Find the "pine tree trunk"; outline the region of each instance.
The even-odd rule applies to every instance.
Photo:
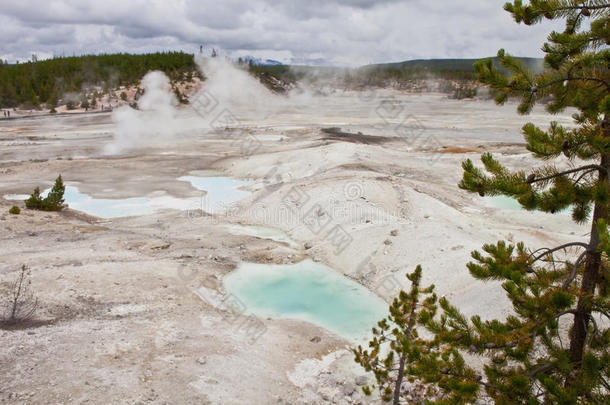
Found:
[[[416,310],[419,300],[419,293],[418,289],[420,280],[418,279],[412,281],[412,291],[412,302],[407,325],[404,333],[405,339],[413,339],[413,328],[415,327],[417,315]],[[393,397],[393,405],[399,405],[400,397],[400,392],[404,376],[404,372],[406,361],[406,354],[403,353],[400,358],[399,363],[398,374],[396,379]]]
[[[570,359],[576,369],[581,369],[591,312],[591,299],[594,295],[599,279],[601,263],[601,255],[598,251],[599,237],[596,227],[596,221],[600,219],[607,219],[608,215],[607,209],[604,205],[595,204],[592,222],[588,252],[586,255],[585,265],[581,285],[579,298],[574,316],[574,322],[570,338]],[[610,171],[610,154],[602,155],[600,165]],[[608,179],[608,171],[600,170],[598,179],[599,183],[607,183]],[[610,138],[610,128],[606,127],[603,131],[604,136]],[[609,120],[605,116],[604,123]]]
[[[395,386],[393,398],[393,405],[399,405],[400,397],[400,392],[403,378],[404,374],[405,362],[405,357],[404,355],[400,357],[398,373]]]
[[[570,359],[577,369],[581,367],[587,333],[591,311],[591,305],[590,298],[594,295],[599,275],[599,270],[601,262],[601,257],[600,253],[594,251],[587,254],[578,303],[574,317],[574,322],[571,334],[570,347]],[[598,238],[591,236],[590,249],[597,249]],[[604,217],[594,215],[594,220]]]

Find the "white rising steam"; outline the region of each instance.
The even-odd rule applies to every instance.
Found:
[[[221,57],[209,58],[198,56],[194,59],[206,78],[200,92],[204,92],[218,102],[218,106],[229,111],[238,118],[261,118],[269,113],[281,103],[283,98],[273,93],[245,70],[237,66],[231,61]],[[193,96],[196,98],[200,94]]]
[[[218,110],[227,110],[240,121],[241,126],[253,121],[259,123],[272,116],[309,109],[317,104],[311,89],[304,87],[298,87],[281,95],[273,92],[264,85],[255,77],[248,72],[247,67],[240,67],[226,58],[218,57],[213,58],[196,56],[195,61],[206,78],[199,93],[190,98],[192,102],[199,96],[211,96],[214,101],[218,103]],[[205,118],[214,120],[214,116]]]
[[[244,127],[251,121],[262,121],[273,114],[305,108],[313,104],[311,92],[303,89],[286,95],[279,95],[272,92],[245,69],[222,57],[210,58],[196,56],[195,60],[205,79],[199,92],[189,97],[191,104],[177,109],[178,102],[172,91],[169,79],[160,71],[149,72],[142,80],[144,94],[138,101],[138,110],[125,106],[115,109],[111,117],[116,125],[114,140],[105,147],[105,154],[120,154],[150,147],[166,145],[198,136],[205,136],[211,132],[224,129],[217,118],[227,112],[234,120],[226,125],[233,127]],[[197,110],[197,99],[205,100],[210,111]]]
[[[145,93],[138,100],[139,111],[128,106],[123,106],[113,110],[112,119],[116,126],[114,140],[105,147],[105,154],[119,154],[149,146],[163,144],[170,140],[177,134],[178,130],[176,115],[176,107],[178,102],[171,90],[170,81],[163,72],[151,71],[144,76],[141,83]]]

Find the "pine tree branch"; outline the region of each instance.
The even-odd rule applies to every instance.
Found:
[[[547,364],[544,364],[532,371],[528,376],[529,379],[532,380],[536,377],[537,374],[547,371],[553,368],[553,364],[549,363],[545,363]]]
[[[583,9],[595,10],[599,10],[607,8],[610,8],[610,3],[605,3],[607,4],[597,5],[592,5],[588,6],[583,4],[584,5],[578,6],[561,6],[553,9],[553,11],[563,11],[580,10],[582,14]]]
[[[602,384],[609,392],[610,390],[610,384],[603,378],[604,377],[600,375],[599,377]]]
[[[610,171],[605,167],[600,165],[593,164],[587,165],[557,173],[552,175],[532,179],[528,181],[522,182],[519,184],[530,184],[538,182],[545,181],[558,177],[577,172],[585,170],[592,170],[605,171],[610,175]]]
[[[487,388],[497,389],[498,388],[494,385],[488,382],[484,381],[478,376],[480,378],[469,378],[463,375],[455,373],[453,373],[447,368],[443,368],[445,369],[440,370],[441,374],[460,378],[466,381],[471,381],[486,387]]]
[[[594,308],[594,310],[604,316],[610,320],[610,312],[608,312],[602,309],[598,308]]]
[[[557,79],[545,84],[542,86],[536,88],[537,91],[545,88],[550,87],[556,84],[565,82],[566,81],[592,81],[597,82],[606,86],[606,88],[610,89],[610,83],[604,80],[599,78],[589,77],[573,77],[569,76],[567,77],[562,77],[561,79]]]
[[[599,169],[591,169],[584,172],[574,181],[574,185],[577,185],[585,176],[594,172],[598,170]]]
[[[576,276],[578,268],[579,267],[581,262],[589,251],[587,250],[580,255],[574,264],[573,267],[572,271],[568,278],[564,282],[562,286],[562,287],[565,291],[569,286]]]
[[[592,315],[587,318],[592,322],[594,330],[593,328],[593,330],[592,335],[596,335],[599,334],[599,330],[597,322]]]
[[[547,317],[534,323],[533,325],[527,324],[520,328],[514,328],[520,331],[519,335],[523,335],[517,339],[509,341],[503,344],[497,344],[491,343],[485,344],[484,350],[492,350],[494,351],[507,349],[511,349],[517,346],[522,342],[526,340],[535,340],[538,335],[538,329],[544,325],[550,319],[558,319],[565,315],[572,314],[572,315],[576,314],[576,309],[568,309]],[[471,351],[477,352],[476,347],[471,343]],[[483,340],[480,336],[476,339]],[[466,345],[462,345],[462,347],[466,347]]]
[[[610,87],[610,83],[607,81],[599,77],[589,76],[577,76],[579,75],[572,76],[573,69],[577,68],[582,73],[592,73],[588,72],[588,68],[584,67],[581,60],[577,60],[570,68],[568,72],[567,76],[552,81],[548,83],[549,85],[553,84],[562,83],[566,81],[591,81],[596,82],[602,84],[606,86],[606,88]]]
[[[551,254],[557,251],[571,247],[576,246],[582,247],[586,249],[589,248],[589,245],[583,242],[571,242],[556,247],[554,248],[542,248],[537,250],[533,252],[530,256],[537,252],[541,250],[545,250],[545,252],[535,257],[532,261],[532,263],[533,263],[539,260],[543,257],[547,255]]]

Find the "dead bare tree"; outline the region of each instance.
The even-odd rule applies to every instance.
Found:
[[[8,298],[6,303],[7,311],[4,322],[11,325],[17,324],[29,320],[35,312],[38,306],[38,300],[34,295],[30,288],[31,286],[31,271],[26,265],[22,265],[21,269],[17,278],[11,285],[9,288]]]

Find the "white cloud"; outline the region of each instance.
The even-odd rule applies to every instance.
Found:
[[[353,65],[420,58],[440,58],[481,57],[494,55],[499,48],[505,48],[513,54],[523,56],[542,56],[540,48],[552,26],[548,23],[532,27],[517,25],[502,8],[504,0],[312,0],[305,2],[298,0],[180,0],[169,2],[157,0],[77,0],[23,0],[4,4],[0,8],[0,57],[11,61],[28,59],[33,53],[43,56],[106,52],[144,52],[162,50],[182,50],[195,53],[201,44],[218,47],[230,55],[252,54],[279,58],[284,61],[322,59],[331,64]]]

